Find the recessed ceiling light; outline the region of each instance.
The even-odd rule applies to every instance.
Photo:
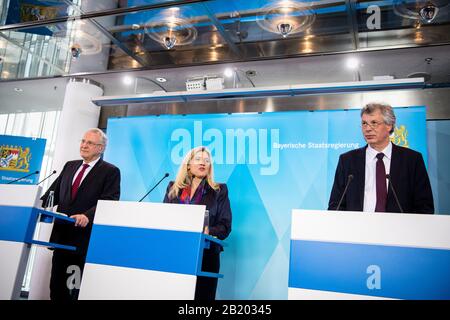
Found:
[[[15,86],[14,91],[19,92],[23,92],[23,89],[16,87]]]
[[[224,76],[230,78],[228,77],[232,77],[234,73],[233,74],[233,69],[231,68],[226,68],[224,71]]]
[[[347,58],[346,64],[347,68],[354,70],[357,69],[360,65],[359,59],[352,57],[348,59]]]
[[[157,81],[161,83],[163,83],[167,81],[167,79],[162,77],[157,77],[156,80]]]
[[[124,76],[123,79],[123,83],[126,85],[131,85],[133,82],[133,78],[129,76]]]

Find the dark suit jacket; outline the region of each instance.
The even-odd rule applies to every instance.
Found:
[[[393,144],[390,168],[390,179],[403,209],[404,213],[423,213],[434,214],[434,209],[433,197],[429,179],[422,156],[419,152]],[[349,211],[363,211],[365,179],[366,145],[365,147],[347,152],[340,156],[330,197],[328,210],[336,210],[339,201],[343,193],[349,175],[352,174],[354,177],[350,183],[341,205],[340,210]],[[401,212],[395,200],[390,186],[389,185],[386,212]]]
[[[100,159],[90,171],[80,185],[75,199],[71,201],[71,190],[73,178],[77,170],[82,164],[83,160],[70,161],[66,163],[61,173],[41,199],[45,205],[50,191],[54,190],[54,205],[58,205],[57,211],[68,215],[69,216],[76,214],[85,214],[89,219],[89,224],[84,228],[78,227],[74,227],[73,223],[70,224],[62,221],[56,220],[55,221],[51,236],[50,241],[55,243],[77,246],[77,253],[86,254],[88,245],[97,203],[98,200],[118,200],[120,196],[120,170],[113,165]]]
[[[206,205],[206,209],[209,210],[209,234],[216,237],[221,240],[223,240],[230,234],[231,230],[232,214],[228,194],[228,190],[226,184],[220,184],[220,188],[217,191],[213,189],[206,183],[205,186],[205,193],[202,198],[201,204]],[[169,199],[168,194],[173,184],[172,180],[168,185],[164,199],[164,203],[180,203],[179,199],[180,194],[175,199]],[[211,249],[215,248],[220,249],[220,247],[215,247],[215,243],[212,243]]]

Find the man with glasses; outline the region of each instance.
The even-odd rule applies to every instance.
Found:
[[[45,205],[52,190],[54,194],[53,204],[58,206],[57,211],[66,214],[70,217],[75,219],[75,223],[67,223],[56,219],[49,242],[77,247],[76,251],[71,251],[59,249],[55,249],[53,253],[50,287],[50,299],[55,300],[77,300],[79,291],[79,286],[73,287],[73,283],[69,278],[75,276],[80,278],[74,283],[79,284],[84,266],[96,207],[98,200],[119,200],[120,192],[120,172],[117,167],[101,159],[107,143],[107,137],[100,129],[94,128],[87,131],[80,142],[80,155],[82,160],[69,161],[65,164],[61,173],[41,199]]]
[[[397,212],[434,214],[433,196],[429,179],[422,156],[419,152],[393,144],[390,140],[390,135],[394,131],[396,119],[393,109],[390,105],[379,103],[369,103],[361,111],[361,124],[363,136],[367,143],[365,147],[347,152],[340,156],[330,197],[328,210],[362,211],[371,212]]]

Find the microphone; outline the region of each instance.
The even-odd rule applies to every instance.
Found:
[[[146,197],[150,194],[150,192],[154,190],[163,180],[169,176],[169,173],[165,173],[165,175],[160,179],[156,185],[147,192],[138,202],[140,202]]]
[[[386,175],[387,180],[388,178],[389,186],[393,194],[398,207],[401,213],[405,213],[404,212],[401,206],[396,193],[389,174]]]
[[[11,181],[6,184],[11,184],[26,178],[33,175],[38,174],[39,174],[40,171],[38,170],[36,171],[31,173],[24,176]]]
[[[57,172],[56,170],[53,170],[53,172],[45,178],[39,182],[38,181],[37,185],[41,184],[41,183],[49,178]]]
[[[342,195],[340,199],[336,208],[336,212],[337,210],[338,212],[340,207],[344,197],[347,191],[349,185],[352,180],[353,180],[354,176],[351,174],[348,175],[348,176],[346,185]]]

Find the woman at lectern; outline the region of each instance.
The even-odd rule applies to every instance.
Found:
[[[205,227],[204,232],[221,240],[227,238],[231,231],[231,224],[232,216],[228,194],[228,190],[226,184],[219,184],[214,181],[214,173],[211,155],[210,151],[205,147],[201,146],[193,149],[186,155],[178,171],[175,181],[171,181],[168,186],[164,199],[165,203],[193,204],[204,205],[209,212],[209,223]],[[197,281],[195,295],[195,300],[214,300],[217,286],[217,278],[198,276]],[[203,271],[218,273],[220,266],[220,252],[223,251],[222,247],[212,242],[210,248],[204,250],[202,266]]]

